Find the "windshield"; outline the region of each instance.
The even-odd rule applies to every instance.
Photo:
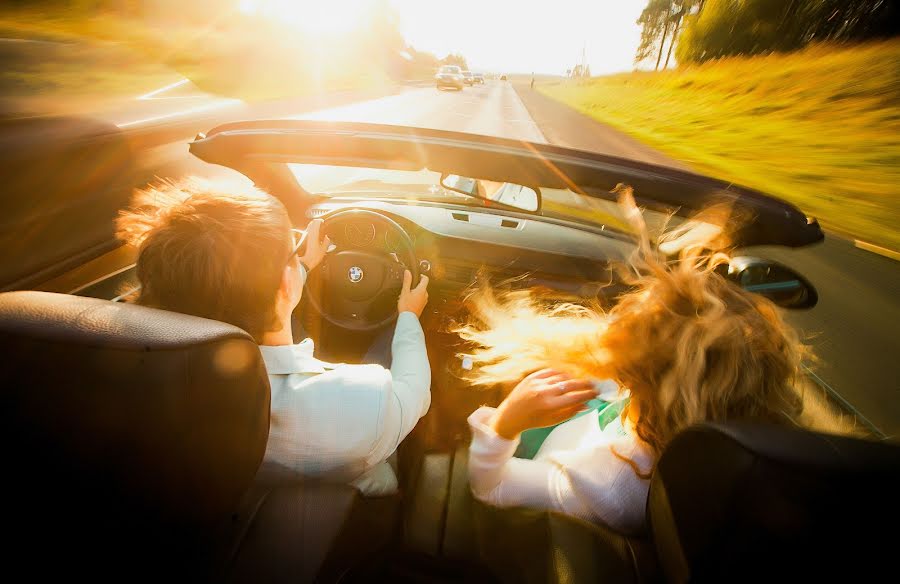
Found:
[[[306,191],[320,196],[331,197],[343,196],[450,202],[463,205],[490,206],[493,201],[508,202],[495,196],[488,196],[486,201],[476,196],[468,195],[444,187],[441,183],[441,173],[429,170],[412,171],[310,164],[288,163],[288,167],[297,181]],[[541,215],[574,222],[593,227],[607,228],[622,232],[633,232],[632,226],[624,217],[613,195],[604,191],[581,194],[568,189],[540,188]],[[667,221],[677,221],[667,213],[655,210],[643,209],[645,220],[652,235],[663,231]],[[510,183],[491,183],[494,187],[490,192],[509,190],[517,186]]]
[[[440,69],[440,73],[445,74],[456,74],[460,73],[460,71],[459,67],[455,66],[445,66]]]
[[[464,204],[480,205],[480,201],[475,198],[443,188],[440,183],[441,174],[430,170],[413,171],[290,163],[288,167],[300,185],[309,192],[322,196],[340,196],[344,195],[370,197],[379,197],[421,200],[451,200]]]

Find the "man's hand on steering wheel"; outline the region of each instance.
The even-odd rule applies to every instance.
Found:
[[[404,271],[402,288],[400,294],[397,305],[398,313],[406,311],[413,312],[418,317],[420,317],[428,300],[427,286],[430,279],[425,275],[421,275],[419,283],[415,288],[411,289],[412,279],[412,273],[408,270]]]
[[[322,237],[321,230],[323,223],[323,219],[314,219],[307,225],[306,249],[305,253],[300,257],[300,260],[309,272],[320,264],[331,244],[330,238],[326,235]]]
[[[358,331],[378,330],[397,318],[398,295],[403,295],[404,308],[420,315],[428,298],[423,284],[411,290],[412,284],[419,281],[418,262],[413,241],[403,227],[388,216],[369,209],[343,209],[326,215],[320,227],[311,222],[308,240],[315,241],[314,229],[331,236],[335,243],[334,249],[329,249],[324,241],[318,249],[310,248],[309,252],[301,250],[304,261],[317,262],[318,269],[312,270],[306,283],[306,298],[314,310],[326,321],[345,330]],[[380,234],[391,234],[390,245],[372,245]],[[412,282],[408,283],[404,294],[404,270],[410,270]],[[323,248],[328,250],[323,259]]]

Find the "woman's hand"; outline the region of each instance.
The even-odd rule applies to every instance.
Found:
[[[550,369],[544,369],[531,374],[523,379],[501,403],[490,423],[496,433],[505,439],[515,439],[522,431],[533,428],[550,426],[565,421],[584,409],[584,403],[596,397],[597,392],[592,381],[574,379],[566,374]]]

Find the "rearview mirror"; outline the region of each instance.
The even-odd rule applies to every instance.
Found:
[[[537,211],[540,207],[540,197],[537,191],[529,187],[510,183],[476,179],[444,173],[441,177],[440,183],[442,187],[448,190],[461,193],[469,196],[499,203],[508,206],[527,211]]]
[[[732,259],[728,268],[727,277],[746,290],[765,296],[777,305],[789,309],[804,309],[811,308],[817,304],[818,298],[817,291],[811,283],[792,269],[773,261],[761,258],[751,257],[737,257]]]

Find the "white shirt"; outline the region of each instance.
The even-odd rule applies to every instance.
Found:
[[[640,533],[645,527],[645,508],[650,482],[640,478],[628,464],[614,455],[612,448],[621,456],[633,460],[644,474],[652,467],[653,457],[649,447],[636,437],[632,429],[623,426],[619,418],[611,422],[601,431],[596,410],[564,423],[557,427],[549,434],[532,460],[512,458],[520,440],[507,440],[496,434],[488,424],[495,412],[495,408],[481,407],[468,418],[473,434],[469,458],[469,475],[472,492],[480,500],[499,507],[520,506],[557,511],[589,521],[604,523],[624,533]]]
[[[398,317],[392,344],[392,365],[389,371],[378,365],[362,365],[330,364],[315,358],[313,341],[309,338],[296,345],[260,346],[271,385],[271,419],[267,447],[260,473],[265,476],[300,475],[350,483],[368,495],[388,494],[397,491],[397,477],[386,461],[429,408],[431,400],[430,387],[431,375],[422,328],[415,314],[403,311]]]

